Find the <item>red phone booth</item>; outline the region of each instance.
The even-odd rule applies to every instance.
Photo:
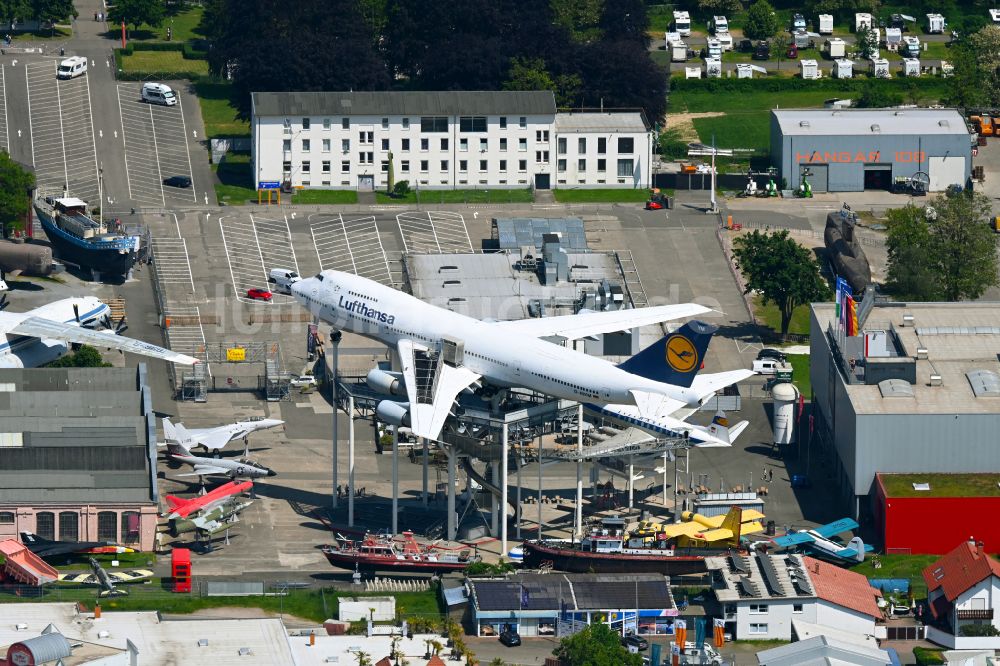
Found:
[[[176,593],[191,593],[191,561],[190,550],[186,548],[176,548],[172,550],[171,565],[171,570],[173,581],[173,591]]]

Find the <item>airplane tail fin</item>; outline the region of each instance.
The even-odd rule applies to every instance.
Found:
[[[164,499],[167,505],[171,511],[175,510],[179,507],[184,505],[190,500],[186,500],[173,495],[166,495]]]
[[[176,428],[167,417],[163,417],[162,422],[164,436],[164,440],[168,442],[173,441],[178,441],[178,438]]]
[[[618,366],[622,370],[648,379],[681,387],[690,387],[700,369],[712,335],[718,330],[717,326],[699,321],[690,321],[673,333],[669,334],[630,358]]]
[[[721,529],[729,530],[733,535],[736,540],[741,536],[742,514],[742,508],[733,505],[727,514],[721,525]]]
[[[711,423],[707,428],[708,433],[720,440],[728,444],[732,444],[736,439],[746,428],[750,423],[745,420],[741,421],[732,426],[724,411],[719,410],[716,414]]]
[[[866,554],[866,549],[863,540],[858,536],[854,536],[849,542],[849,547],[855,550],[854,559],[858,562],[863,562]]]

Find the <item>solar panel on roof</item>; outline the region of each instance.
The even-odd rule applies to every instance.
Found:
[[[756,588],[751,580],[745,577],[740,577],[738,584],[741,594],[741,596],[754,597],[760,596],[757,592]]]
[[[749,575],[749,570],[744,561],[742,557],[738,555],[733,554],[729,556],[730,564],[735,571],[745,575]]]
[[[780,596],[784,594],[779,575],[772,559],[766,555],[758,558],[759,563],[764,575],[765,580],[772,595],[776,596]]]

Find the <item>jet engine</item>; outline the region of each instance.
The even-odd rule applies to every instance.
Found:
[[[401,396],[407,395],[402,373],[384,371],[378,368],[374,368],[367,373],[366,382],[371,389],[382,394]]]
[[[409,408],[409,404],[396,402],[389,400],[384,400],[379,402],[376,408],[376,416],[382,422],[397,426],[410,427]]]

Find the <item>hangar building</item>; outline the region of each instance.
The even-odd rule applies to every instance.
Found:
[[[1000,431],[1000,304],[981,302],[952,303],[875,303],[859,326],[859,335],[847,336],[839,328],[834,303],[812,304],[810,373],[815,424],[811,443],[813,459],[829,460],[850,513],[868,520],[877,497],[876,474],[911,474],[1000,473],[1000,447],[996,447],[996,433]]]
[[[913,109],[795,109],[771,111],[771,159],[787,189],[797,189],[804,174],[814,192],[845,192],[892,189],[897,179],[919,176],[932,192],[943,191],[953,184],[968,186],[972,171],[972,139],[963,117],[954,109]]]

